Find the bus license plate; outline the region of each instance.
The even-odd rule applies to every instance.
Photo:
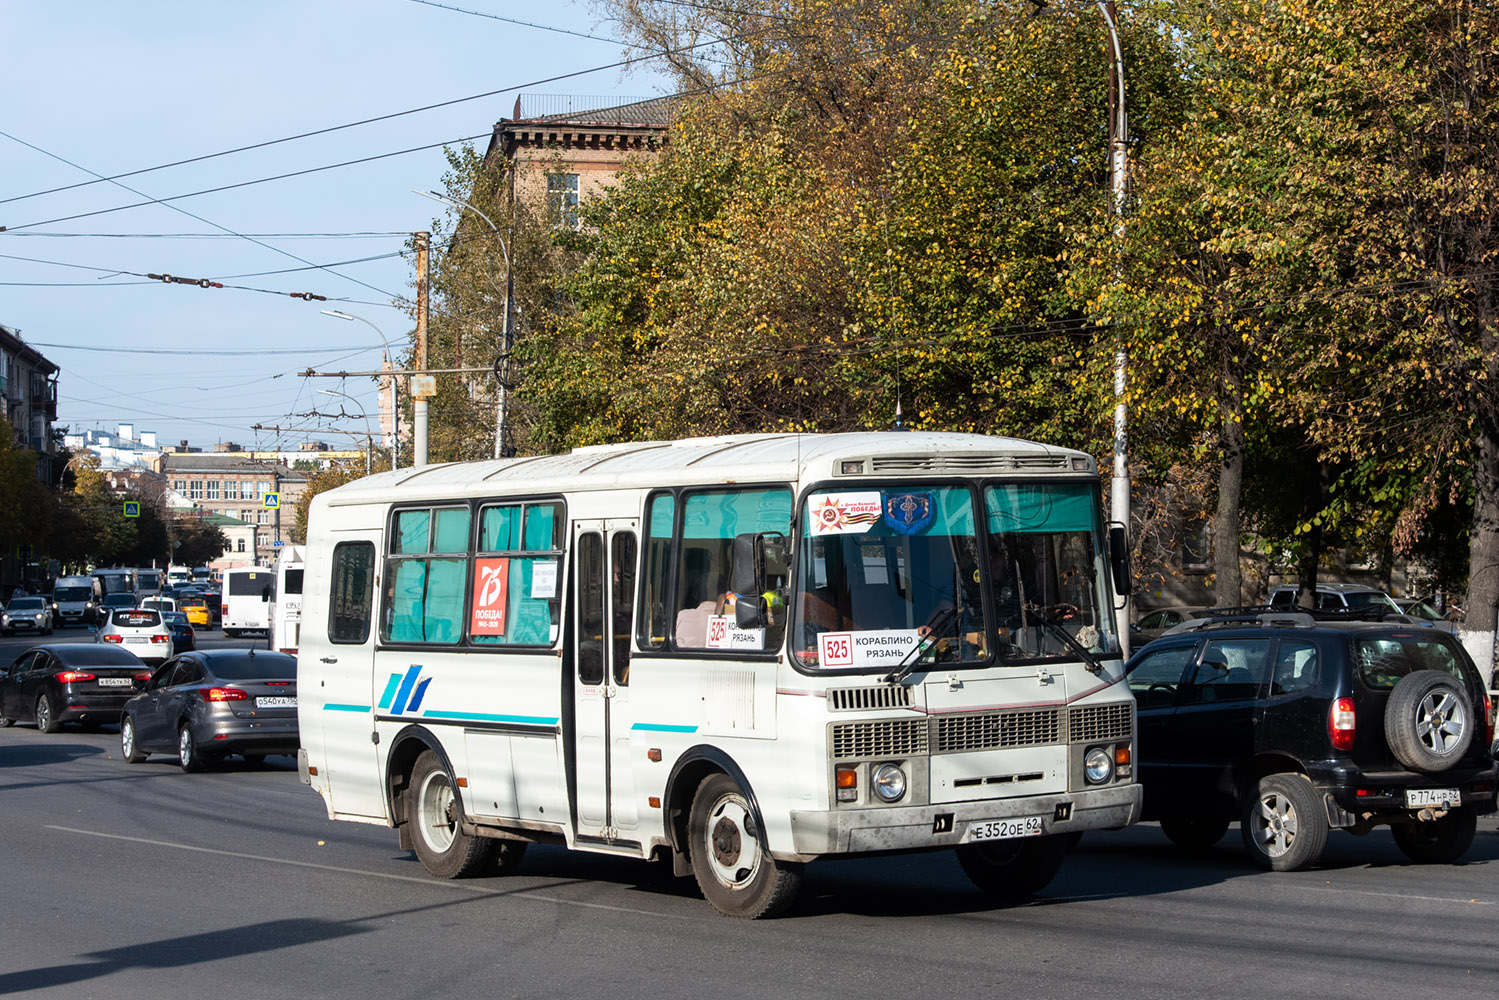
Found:
[[[1418,808],[1432,806],[1456,807],[1461,805],[1460,791],[1456,789],[1446,788],[1442,789],[1407,789],[1406,794],[1406,808]]]
[[[1030,816],[1021,818],[976,822],[970,823],[961,842],[967,843],[1000,839],[1007,839],[1042,835],[1044,831],[1041,816]]]
[[[256,702],[257,708],[282,708],[289,707],[293,708],[297,707],[297,697],[257,697]]]

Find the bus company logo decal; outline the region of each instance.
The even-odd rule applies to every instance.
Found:
[[[397,715],[403,714],[408,711],[415,713],[419,708],[432,678],[426,678],[417,683],[419,675],[424,667],[419,664],[413,664],[403,673],[390,673],[384,692],[378,704],[379,709]]]

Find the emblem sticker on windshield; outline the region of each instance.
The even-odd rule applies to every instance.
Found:
[[[881,498],[879,492],[853,492],[815,496],[810,499],[813,535],[855,533],[866,533],[879,520],[881,513]]]
[[[932,495],[928,493],[904,493],[890,495],[884,499],[884,522],[894,530],[905,535],[919,534],[927,528],[933,520],[934,508]]]

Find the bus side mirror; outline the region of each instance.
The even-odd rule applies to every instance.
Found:
[[[774,617],[774,611],[766,595],[784,584],[788,574],[786,536],[779,532],[762,532],[757,534],[743,534],[736,536],[733,542],[731,588],[738,596],[735,607],[736,625],[741,628],[762,628]]]
[[[1114,589],[1119,596],[1128,596],[1132,591],[1132,577],[1127,529],[1123,524],[1111,523],[1108,528],[1108,533],[1110,560]]]

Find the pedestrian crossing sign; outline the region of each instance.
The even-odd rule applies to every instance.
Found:
[[[265,493],[262,498],[263,508],[268,509],[279,509],[280,505],[280,494],[277,492]]]
[[[140,517],[140,501],[123,501],[123,516],[128,517]]]

